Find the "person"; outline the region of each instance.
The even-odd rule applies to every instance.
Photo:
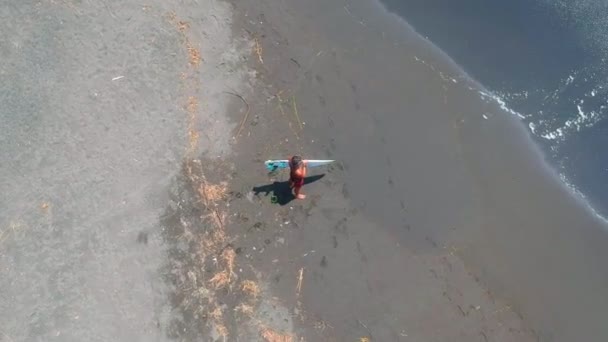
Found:
[[[306,176],[307,168],[306,161],[301,158],[301,157],[296,155],[288,159],[289,160],[290,174],[289,184],[290,188],[297,199],[303,199],[307,197],[301,193],[301,189],[304,184],[304,179]]]

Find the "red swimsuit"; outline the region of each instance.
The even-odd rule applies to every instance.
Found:
[[[299,169],[300,168],[296,167],[290,162],[290,182],[293,184],[291,185],[298,188],[304,185],[304,178],[299,175],[295,172],[299,170]]]

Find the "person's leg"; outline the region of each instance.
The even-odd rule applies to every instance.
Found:
[[[304,199],[306,196],[304,194],[300,193],[302,185],[303,184],[295,184],[294,189],[294,194],[297,199]]]

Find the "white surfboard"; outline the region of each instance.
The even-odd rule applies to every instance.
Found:
[[[270,171],[274,171],[278,169],[290,168],[289,167],[289,160],[269,160],[265,161],[265,163],[266,168]],[[317,167],[327,165],[332,163],[336,160],[305,160],[305,163],[306,161],[308,167]]]

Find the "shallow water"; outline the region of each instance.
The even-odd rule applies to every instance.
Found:
[[[520,116],[537,142],[542,146],[546,156],[567,184],[587,198],[595,209],[605,216],[608,212],[608,159],[602,151],[608,140],[608,87],[606,63],[608,55],[608,20],[605,14],[608,10],[608,3],[596,0],[560,1],[537,0],[533,1],[492,1],[470,0],[457,2],[442,0],[383,0],[387,9],[401,16],[421,34],[436,44],[491,92],[483,98],[489,101],[499,100],[512,113]]]

